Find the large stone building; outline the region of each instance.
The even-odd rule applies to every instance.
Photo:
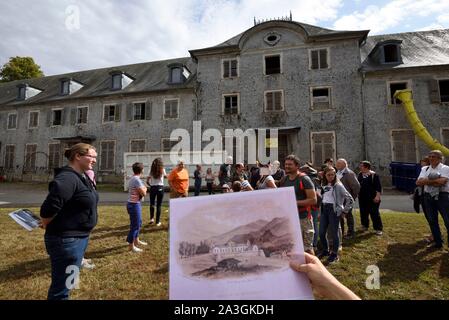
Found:
[[[449,30],[442,30],[374,36],[368,36],[369,31],[335,31],[288,20],[263,21],[217,46],[190,51],[191,57],[93,70],[0,84],[0,116],[1,130],[0,163],[7,178],[28,179],[33,176],[51,174],[52,168],[63,164],[62,154],[65,147],[80,141],[92,143],[99,150],[98,177],[104,181],[113,181],[123,176],[123,152],[169,150],[175,142],[168,139],[173,129],[182,128],[192,131],[193,121],[201,120],[202,129],[215,128],[224,134],[225,129],[234,128],[246,129],[279,128],[278,147],[279,159],[292,152],[320,166],[326,157],[346,157],[352,167],[362,159],[370,159],[382,175],[387,178],[390,161],[415,162],[429,150],[414,134],[401,106],[391,98],[396,89],[411,88],[417,112],[430,133],[444,144],[449,145]]]

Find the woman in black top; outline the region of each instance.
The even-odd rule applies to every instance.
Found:
[[[70,291],[78,284],[79,271],[84,254],[88,244],[89,235],[97,223],[97,213],[98,195],[90,179],[85,176],[84,172],[92,169],[96,162],[97,154],[94,147],[88,144],[79,143],[66,150],[64,155],[69,161],[69,165],[55,170],[54,180],[49,184],[49,193],[41,208],[42,226],[45,230],[45,245],[51,261],[51,275],[52,279],[48,294],[48,300],[68,300]]]

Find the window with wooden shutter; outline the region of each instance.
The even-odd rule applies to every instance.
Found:
[[[62,125],[63,115],[63,110],[61,109],[54,109],[56,110],[52,110],[52,121],[51,125],[54,126],[58,126]]]
[[[310,53],[310,67],[312,70],[323,69],[327,69],[328,67],[328,49],[319,49],[317,50],[311,50]]]
[[[133,120],[145,120],[146,105],[145,102],[140,102],[138,103],[134,103],[134,107]]]
[[[134,140],[131,140],[130,143],[130,152],[145,152],[145,150],[146,140],[142,139],[138,139]]]
[[[77,107],[77,111],[76,122],[78,124],[86,124],[87,122],[88,111],[88,107],[79,107],[78,109]]]
[[[170,152],[172,148],[173,147],[181,140],[170,140],[170,138],[162,138],[161,141],[161,146],[162,152]]]
[[[319,111],[328,110],[332,108],[331,100],[331,88],[329,87],[323,87],[319,88],[311,88],[311,109],[317,111]]]
[[[223,112],[225,115],[238,114],[239,112],[239,98],[238,94],[231,94],[229,95],[224,95],[223,98]]]
[[[238,60],[236,59],[226,59],[228,60],[223,60],[223,78],[227,78],[236,77],[238,76]]]
[[[29,116],[29,128],[36,128],[38,127],[39,115],[39,111],[30,111]]]
[[[100,145],[101,146],[100,161],[100,170],[105,171],[112,171],[114,170],[115,158],[115,141],[102,141]]]
[[[416,150],[416,142],[415,135],[413,130],[392,130],[391,133],[392,161],[413,163],[417,163]]]
[[[114,104],[110,104],[112,105],[105,105],[104,107],[104,111],[103,122],[109,122],[120,121],[120,115],[118,110],[118,106]]]
[[[53,143],[49,144],[48,164],[48,169],[52,169],[57,168],[60,166],[60,157],[61,159],[60,153],[61,147],[59,143]]]
[[[179,100],[177,99],[168,99],[170,100],[165,100],[164,105],[164,114],[163,118],[166,119],[177,119],[178,117],[178,112]]]
[[[331,132],[311,132],[311,145],[312,163],[316,166],[321,166],[327,158],[331,158],[336,159],[336,150],[335,132],[333,131]]]
[[[15,113],[11,114],[8,114],[8,118],[7,129],[16,129],[17,127],[17,114]]]
[[[36,168],[36,157],[37,145],[35,144],[26,144],[25,149],[25,153],[24,170],[27,171],[34,171]]]
[[[5,169],[12,169],[14,168],[15,152],[15,145],[6,145],[5,150],[5,165],[4,163]]]
[[[283,92],[282,90],[278,90],[276,91],[267,91],[265,94],[265,110],[266,112],[275,111],[281,111],[284,109],[283,102]]]
[[[435,79],[430,79],[429,82],[429,95],[431,103],[439,103],[441,102],[439,90],[439,81]]]

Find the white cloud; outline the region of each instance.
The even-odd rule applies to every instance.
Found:
[[[342,0],[323,0],[316,4],[309,1],[287,0],[249,0],[245,1],[205,0],[158,0],[146,1],[142,0],[118,1],[54,1],[50,0],[42,1],[25,0],[20,2],[4,1],[0,2],[0,10],[2,17],[0,21],[0,64],[4,63],[12,56],[32,56],[47,74],[53,74],[148,61],[188,56],[188,50],[216,45],[240,33],[253,26],[253,16],[257,19],[287,16],[291,9],[294,20],[314,24],[335,19],[342,4]],[[66,28],[66,8],[70,5],[78,6],[80,13],[80,30],[70,30]]]
[[[370,29],[372,34],[378,34],[383,32],[388,29],[409,23],[419,18],[423,18],[449,10],[449,1],[445,0],[423,0],[419,1],[411,0],[394,0],[381,7],[373,5],[368,7],[362,12],[355,11],[351,14],[339,18],[334,24],[334,29],[345,30],[351,30]],[[446,16],[442,16],[442,19],[446,19]]]

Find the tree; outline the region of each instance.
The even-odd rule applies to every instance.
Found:
[[[0,82],[7,82],[16,80],[20,80],[32,78],[36,78],[44,76],[43,72],[41,71],[40,66],[35,63],[32,57],[17,57],[11,57],[9,61],[0,69]]]

